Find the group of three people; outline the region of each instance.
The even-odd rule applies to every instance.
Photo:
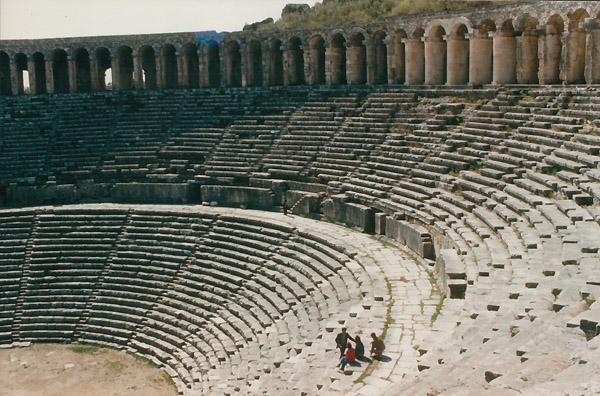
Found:
[[[339,362],[337,366],[343,371],[348,363],[352,364],[357,360],[367,360],[364,355],[364,345],[359,336],[353,337],[348,334],[346,328],[342,328],[341,332],[335,338],[336,345],[340,352]],[[373,358],[379,358],[385,349],[385,346],[383,342],[375,333],[371,333],[372,340],[370,353]],[[349,341],[355,342],[355,347],[354,349]]]

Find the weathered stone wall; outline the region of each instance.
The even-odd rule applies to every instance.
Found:
[[[104,73],[110,69],[114,90],[233,86],[318,84],[410,84],[447,85],[511,84],[600,83],[598,39],[599,25],[594,22],[600,11],[600,3],[592,1],[527,1],[509,5],[484,7],[471,11],[395,18],[361,27],[343,26],[313,31],[250,30],[225,34],[211,32],[0,41],[0,94],[24,94],[23,70],[28,72],[30,91],[36,94],[107,90]]]
[[[203,203],[212,204],[216,204],[220,206],[224,206],[241,207],[253,209],[271,209],[274,204],[273,197],[271,190],[267,189],[250,187],[218,186],[207,185],[201,187],[201,198]]]

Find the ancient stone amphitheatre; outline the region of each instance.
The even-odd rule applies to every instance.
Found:
[[[0,377],[21,374],[13,365],[18,353],[56,348],[108,348],[114,353],[146,358],[173,382],[172,395],[588,395],[600,393],[600,256],[600,55],[600,4],[593,1],[522,1],[503,5],[492,4],[466,10],[385,19],[364,25],[312,30],[251,29],[232,33],[191,33],[0,41]],[[338,370],[334,336],[344,326],[368,342],[371,331],[383,336],[387,347],[382,359]],[[2,387],[0,394],[20,395],[18,388]],[[291,216],[280,213],[285,197]],[[103,78],[110,69],[112,86]]]

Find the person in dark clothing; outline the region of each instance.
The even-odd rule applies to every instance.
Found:
[[[385,349],[385,345],[383,341],[384,340],[379,339],[375,333],[371,333],[372,342],[371,345],[371,352],[370,350],[371,356],[372,356],[377,359],[380,358],[383,353]]]
[[[343,356],[345,351],[348,344],[348,340],[354,341],[354,338],[349,335],[346,331],[347,330],[346,328],[342,328],[341,332],[336,336],[335,340],[337,348],[339,348],[340,352],[340,358]]]
[[[287,197],[284,197],[283,202],[283,212],[284,216],[287,216],[288,210],[288,204]]]
[[[359,336],[355,336],[355,339],[354,339],[356,346],[355,345],[356,354],[356,358],[360,360],[362,360],[365,358],[364,353],[364,345],[361,340]]]

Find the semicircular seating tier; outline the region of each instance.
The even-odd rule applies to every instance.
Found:
[[[147,357],[168,372],[181,394],[255,394],[275,391],[342,394],[350,389],[366,363],[340,374],[335,368],[338,356],[333,337],[345,325],[356,335],[360,332],[367,345],[370,332],[395,332],[396,342],[390,342],[389,355],[397,355],[401,329],[389,322],[389,315],[405,315],[421,328],[402,339],[411,344],[428,326],[439,294],[431,286],[428,273],[399,249],[384,246],[365,235],[336,226],[298,218],[292,221],[276,214],[234,210],[169,206],[124,206],[104,204],[0,211],[0,344],[18,346],[25,342],[79,342],[105,345]],[[394,307],[394,301],[411,292],[414,298],[405,298]]]
[[[0,198],[7,205],[88,201],[175,202],[201,202],[269,209],[280,204],[284,193],[294,213],[317,216],[402,242],[432,265],[448,296],[430,332],[410,348],[402,348],[402,354],[413,355],[419,372],[384,379],[391,382],[415,383],[412,390],[445,389],[468,384],[478,389],[491,387],[562,392],[576,376],[592,378],[597,371],[598,297],[600,168],[599,100],[596,88],[535,88],[437,89],[352,87],[311,89],[300,87],[292,89],[272,89],[91,94],[5,98],[1,99]],[[584,382],[577,389],[589,394],[592,385]],[[559,381],[549,381],[550,371]]]

